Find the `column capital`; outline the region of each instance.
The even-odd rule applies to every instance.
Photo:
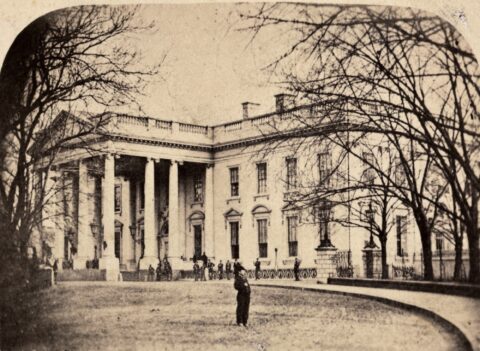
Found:
[[[206,163],[206,167],[207,169],[214,168],[215,164],[213,162],[211,163]]]
[[[170,164],[172,165],[176,163],[178,165],[183,165],[184,163],[184,161],[182,160],[170,159]]]

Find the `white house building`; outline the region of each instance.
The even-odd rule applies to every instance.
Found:
[[[325,149],[320,142],[316,150],[301,143],[312,136],[299,134],[300,124],[293,114],[314,115],[322,113],[321,104],[288,108],[288,95],[276,95],[276,111],[260,116],[251,116],[253,104],[243,103],[243,119],[213,126],[196,125],[147,117],[113,115],[105,126],[82,141],[73,141],[55,160],[48,170],[39,167],[38,172],[48,176],[49,189],[59,190],[52,193],[53,204],[45,207],[39,243],[49,247],[53,256],[60,261],[59,266],[76,270],[97,267],[106,272],[106,279],[118,279],[118,273],[143,271],[167,257],[176,273],[186,274],[192,270],[192,258],[204,253],[215,262],[239,259],[249,269],[258,256],[265,271],[280,271],[291,269],[295,258],[300,258],[306,275],[336,274],[336,269],[350,259],[354,275],[378,274],[379,266],[368,268],[364,265],[365,247],[370,239],[370,232],[364,228],[350,228],[330,219],[347,215],[346,208],[336,207],[322,218],[322,206],[304,207],[294,201],[299,188],[306,189],[309,184],[329,173],[337,155],[336,149]],[[407,210],[399,206],[388,242],[388,260],[391,265],[412,264],[421,249],[416,227]],[[345,182],[350,173],[363,172],[366,165],[343,164],[336,171],[335,182]],[[79,118],[65,113],[58,117],[75,120]],[[327,261],[321,261],[322,249],[329,253]],[[333,120],[327,123],[330,128],[341,122]],[[275,144],[276,138],[282,138],[288,142]]]

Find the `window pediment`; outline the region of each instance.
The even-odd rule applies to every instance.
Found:
[[[239,217],[243,215],[243,213],[236,210],[232,208],[223,214],[227,220],[229,217]]]
[[[190,221],[203,220],[205,219],[205,216],[203,212],[199,211],[194,211],[189,217],[189,219]]]
[[[115,218],[114,225],[116,229],[118,228],[121,229],[123,228],[123,223],[120,221],[116,219]]]
[[[298,206],[293,203],[289,203],[282,207],[282,212],[294,211],[298,211],[301,209]]]
[[[228,222],[239,222],[239,226],[241,229],[241,218],[243,214],[243,213],[231,208],[231,209],[224,213],[225,221],[225,229],[227,229],[227,226]]]
[[[200,225],[202,226],[202,230],[204,230],[204,222],[205,216],[203,212],[199,211],[195,211],[188,217],[189,221],[189,232],[191,232],[193,226],[196,225]]]
[[[258,205],[254,207],[252,211],[252,215],[256,216],[257,215],[261,215],[270,214],[271,212],[271,210],[265,206],[263,205]]]

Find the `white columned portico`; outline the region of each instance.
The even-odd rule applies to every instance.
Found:
[[[181,257],[179,243],[179,202],[178,179],[178,161],[172,160],[169,171],[169,185],[168,208],[169,214],[168,223],[169,227],[168,234],[169,237],[168,242],[168,258],[172,266],[172,270],[178,270],[180,265]]]
[[[109,154],[105,156],[104,165],[104,180],[102,190],[102,216],[104,249],[99,264],[100,269],[106,270],[106,280],[118,280],[119,272],[119,260],[114,255],[115,219],[114,197],[115,177],[115,159],[113,155]]]
[[[78,209],[77,213],[78,217],[77,221],[78,225],[77,236],[77,254],[73,261],[73,269],[82,269],[86,268],[86,262],[88,258],[88,246],[90,242],[91,230],[88,218],[89,211],[88,206],[88,172],[86,163],[84,161],[80,160],[78,164]]]
[[[155,213],[155,161],[148,157],[145,166],[144,193],[144,246],[144,255],[140,262],[140,269],[148,269],[150,265],[154,268],[156,268],[158,261],[156,238],[155,227],[155,222],[156,218]]]
[[[214,190],[213,169],[213,164],[209,164],[206,166],[205,187],[205,251],[207,256],[210,257],[215,258],[214,228]]]

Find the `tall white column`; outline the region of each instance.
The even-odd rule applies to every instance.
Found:
[[[102,193],[102,213],[103,235],[103,247],[102,257],[99,263],[100,269],[106,270],[106,280],[118,280],[119,270],[119,261],[114,254],[114,232],[115,228],[114,225],[115,216],[114,203],[115,161],[114,156],[110,154],[105,156],[104,173],[104,179]]]
[[[62,172],[51,170],[49,172],[45,171],[39,172],[40,182],[45,181],[45,199],[43,199],[45,205],[43,209],[44,213],[42,214],[44,219],[42,223],[44,239],[52,246],[53,259],[58,259],[58,269],[61,270],[63,266],[64,235],[65,236],[64,230],[65,222],[64,224],[63,192],[64,190],[63,185]]]
[[[172,160],[169,171],[169,204],[168,202],[169,210],[169,223],[168,254],[169,260],[172,265],[172,269],[178,270],[180,261],[179,233],[179,203],[178,198],[179,194],[178,189],[178,162]]]
[[[127,269],[132,261],[134,255],[133,252],[133,244],[131,236],[131,232],[129,227],[131,224],[131,204],[130,202],[131,198],[130,181],[123,183],[121,199],[122,199],[122,217],[128,219],[123,228],[122,245],[122,252],[120,266],[125,265]]]
[[[144,205],[144,241],[145,247],[144,256],[140,262],[140,269],[148,269],[151,264],[153,268],[156,268],[158,261],[156,238],[155,227],[155,191],[154,160],[148,157],[145,166],[144,193],[145,204]]]
[[[206,169],[205,186],[205,251],[207,256],[214,258],[215,256],[215,249],[214,226],[214,194],[213,165],[207,165]]]
[[[88,204],[88,174],[87,165],[80,159],[78,167],[78,209],[77,213],[78,217],[77,221],[78,225],[77,242],[77,253],[72,265],[74,269],[82,269],[86,268],[86,262],[90,252],[89,248],[91,233]]]
[[[138,234],[140,230],[140,223],[138,219],[140,215],[141,201],[141,192],[143,191],[142,184],[138,179],[135,183],[135,221],[134,225],[136,226],[137,234],[138,236]],[[142,247],[141,246],[141,242],[137,240],[137,236],[136,235],[135,237],[134,246],[134,250],[135,268],[139,267],[139,262],[140,260]]]

